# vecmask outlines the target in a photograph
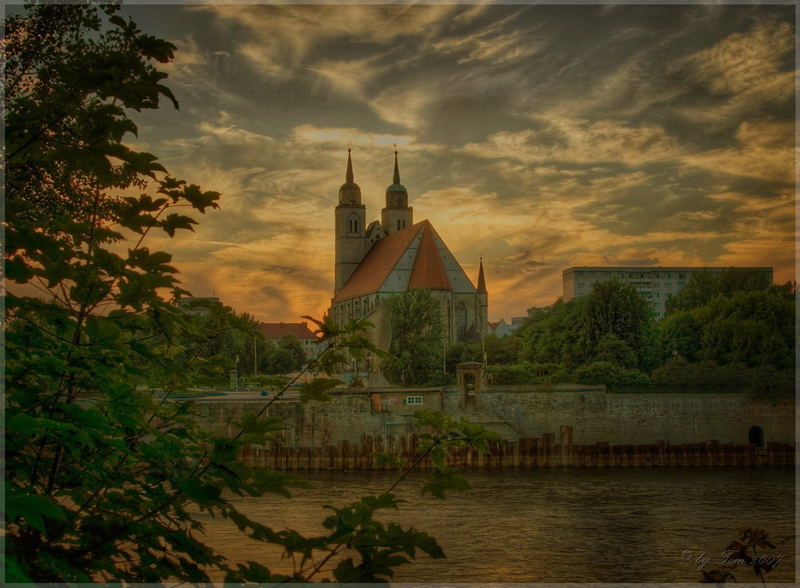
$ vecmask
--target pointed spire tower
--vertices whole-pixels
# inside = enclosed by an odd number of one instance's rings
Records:
[[[482,261],[482,256],[480,259],[478,281],[477,291],[480,293],[487,293],[485,281],[484,271]]]
[[[413,224],[413,208],[408,206],[408,194],[406,188],[400,183],[400,179],[398,159],[398,152],[395,144],[394,157],[394,170],[392,184],[386,189],[386,205],[382,210],[382,225],[385,232],[389,234],[399,231]]]
[[[363,258],[366,252],[366,243],[365,220],[366,210],[361,201],[361,191],[359,186],[355,183],[350,148],[348,153],[345,183],[339,188],[339,202],[335,209],[335,285],[334,292],[338,293],[345,284]]]
[[[486,286],[482,257],[480,257],[479,270],[477,285],[476,308],[477,322],[479,336],[482,338],[488,333],[488,292]]]
[[[346,184],[354,184],[354,177],[352,165],[351,154],[351,150],[352,149],[348,148],[348,155],[346,175]]]

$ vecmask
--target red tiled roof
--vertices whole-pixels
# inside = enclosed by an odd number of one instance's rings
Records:
[[[306,322],[296,323],[284,323],[259,323],[258,328],[266,339],[279,339],[286,335],[293,335],[299,339],[311,339],[315,338],[313,333],[308,327]]]
[[[499,324],[499,320],[498,322],[490,322],[488,323],[489,327],[492,331],[496,330]]]
[[[375,243],[344,286],[333,299],[334,304],[346,300],[373,293],[378,290],[420,230],[430,223],[423,221],[380,239]]]
[[[423,221],[425,225],[418,251],[409,281],[408,289],[420,288],[451,291],[452,288],[446,274],[442,260],[433,236],[433,228],[427,221]]]

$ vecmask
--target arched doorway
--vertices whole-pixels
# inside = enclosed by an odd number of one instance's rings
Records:
[[[476,381],[474,374],[470,373],[464,374],[465,396],[465,408],[469,410],[475,410],[475,405]]]
[[[472,409],[476,408],[476,398],[481,390],[483,370],[482,364],[475,362],[466,362],[456,365],[458,386],[458,390],[460,398],[459,404],[461,408]]]
[[[764,437],[764,431],[762,427],[757,425],[750,428],[748,434],[748,443],[753,444],[757,448],[764,448],[765,444]]]

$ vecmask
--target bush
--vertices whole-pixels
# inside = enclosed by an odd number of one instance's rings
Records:
[[[611,387],[622,386],[646,386],[650,384],[649,378],[639,370],[623,368],[607,361],[597,361],[580,367],[575,373],[575,377],[578,383],[587,384],[604,384]]]
[[[538,383],[539,379],[531,373],[527,366],[531,364],[514,364],[510,365],[502,365],[490,366],[486,369],[493,385],[516,385],[533,384]]]
[[[713,362],[699,362],[693,363],[679,357],[668,362],[653,372],[652,377],[654,387],[663,392],[682,392],[747,393],[754,397],[771,401],[788,401],[794,397],[794,370],[780,370],[770,366],[748,367],[742,364],[719,365]]]
[[[517,385],[568,382],[570,378],[568,369],[560,363],[536,363],[524,362],[519,364],[488,366],[487,371],[493,384],[502,385]]]

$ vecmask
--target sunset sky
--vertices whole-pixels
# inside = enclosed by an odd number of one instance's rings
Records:
[[[392,174],[394,142],[398,145],[401,177],[417,220],[429,219],[473,281],[483,255],[489,294],[489,319],[524,315],[528,307],[550,305],[561,293],[561,271],[574,265],[653,265],[774,266],[776,282],[794,279],[795,192],[794,151],[794,6],[423,6],[250,6],[136,6],[123,9],[146,31],[177,44],[176,62],[166,68],[181,111],[163,101],[161,110],[133,115],[141,131],[129,144],[156,154],[172,174],[223,194],[220,210],[207,213],[195,233],[149,245],[172,252],[185,286],[197,296],[217,295],[227,305],[265,321],[298,321],[301,314],[321,315],[329,304],[333,286],[333,212],[351,146],[356,182],[361,186],[369,220],[378,219]]]

